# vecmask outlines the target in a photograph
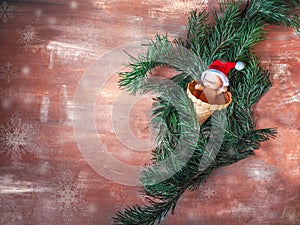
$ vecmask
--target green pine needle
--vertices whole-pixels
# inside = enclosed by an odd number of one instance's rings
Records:
[[[148,45],[148,52],[139,55],[137,59],[131,58],[130,72],[121,72],[119,86],[134,94],[139,91],[142,93],[155,92],[159,95],[153,104],[150,125],[159,132],[156,139],[156,147],[153,152],[152,165],[145,167],[141,174],[141,180],[144,186],[143,194],[149,200],[149,204],[145,206],[132,206],[116,213],[114,220],[115,224],[121,225],[149,225],[161,222],[169,212],[174,212],[178,200],[186,190],[198,190],[213,170],[221,167],[230,165],[254,154],[254,150],[258,149],[260,143],[276,137],[276,129],[268,128],[259,130],[255,129],[255,120],[253,114],[253,107],[268,90],[271,86],[268,71],[264,71],[261,67],[258,59],[251,50],[260,41],[264,39],[264,27],[269,24],[282,25],[299,31],[300,23],[298,14],[299,1],[295,0],[250,0],[245,4],[241,1],[228,0],[221,3],[219,10],[213,12],[214,21],[209,21],[209,15],[206,11],[200,12],[192,11],[188,20],[187,37],[185,41],[180,38],[171,42],[166,36],[157,35],[155,40]],[[202,73],[212,61],[217,59],[227,61],[242,61],[246,63],[245,69],[241,71],[236,71],[229,74],[230,85],[229,90],[232,94],[232,102],[226,110],[217,112],[200,127],[191,101],[186,94],[187,84],[192,80],[199,80]],[[179,73],[169,80],[151,79],[147,76],[158,66],[167,66],[175,69]],[[222,133],[221,142],[217,137]]]

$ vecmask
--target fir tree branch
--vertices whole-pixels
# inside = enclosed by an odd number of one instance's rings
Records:
[[[144,185],[144,192],[150,201],[147,207],[134,206],[126,208],[123,212],[118,212],[114,219],[116,224],[123,224],[130,225],[134,224],[143,225],[158,223],[166,216],[169,211],[174,211],[177,201],[186,190],[195,190],[203,183],[214,169],[229,165],[254,154],[254,150],[258,149],[260,143],[275,137],[276,129],[266,129],[256,130],[253,115],[253,107],[271,86],[267,72],[262,69],[256,56],[250,51],[253,46],[264,38],[263,28],[268,24],[280,24],[298,29],[300,24],[298,13],[299,1],[293,0],[286,1],[280,0],[251,0],[242,11],[242,1],[230,1],[220,4],[220,13],[214,12],[215,24],[208,23],[208,15],[206,11],[201,12],[193,11],[189,18],[186,44],[180,39],[170,42],[166,36],[159,36],[149,45],[147,54],[142,54],[130,64],[132,71],[121,74],[120,86],[129,90],[134,94],[139,90],[145,93],[152,91],[160,93],[153,107],[151,123],[158,131],[156,142],[156,148],[153,152],[153,164],[145,168],[140,179]],[[193,107],[185,92],[187,85],[192,79],[198,80],[201,74],[214,59],[220,59],[232,61],[241,60],[248,63],[243,71],[229,74],[231,92],[233,100],[226,111],[220,111],[199,127]],[[152,80],[146,77],[157,65],[167,65],[176,69],[180,73],[171,79],[169,83],[164,80]],[[224,133],[223,142],[219,145],[214,136],[219,133]],[[214,124],[215,130],[210,129]],[[185,47],[191,50],[186,52]],[[223,122],[226,117],[228,122]]]
[[[259,0],[251,0],[251,3],[247,11],[246,16],[249,20],[257,19],[263,21],[268,24],[283,25],[287,27],[295,28],[298,32],[300,27],[299,14],[299,0],[273,0],[269,1]]]

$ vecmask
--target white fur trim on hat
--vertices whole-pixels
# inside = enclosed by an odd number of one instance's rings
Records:
[[[229,81],[226,75],[220,71],[218,70],[213,69],[209,69],[205,71],[204,71],[201,76],[201,80],[203,81],[204,75],[207,73],[211,73],[216,75],[222,80],[223,84],[223,86],[227,86],[225,87],[229,86]]]

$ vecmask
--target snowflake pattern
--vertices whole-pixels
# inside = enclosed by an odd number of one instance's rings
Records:
[[[7,23],[9,19],[10,19],[14,18],[15,6],[11,5],[9,5],[5,0],[0,6],[0,16],[3,23]]]
[[[215,195],[215,191],[212,185],[208,185],[204,190],[203,193],[204,191],[204,196],[208,199],[212,199]]]
[[[75,182],[74,176],[70,170],[68,169],[60,176],[59,177],[55,183],[54,181],[55,188],[54,195],[56,204],[58,205],[58,209],[62,212],[62,216],[65,223],[66,224],[71,224],[75,213],[76,213],[83,210],[83,209],[86,204],[86,202],[84,198],[84,194],[86,190],[78,187],[78,186]]]
[[[19,33],[19,38],[17,42],[19,44],[23,46],[26,50],[34,44],[36,43],[38,35],[38,32],[37,32],[35,27],[31,25],[27,25],[22,29],[17,29],[18,35]]]
[[[17,68],[14,66],[9,62],[6,63],[6,64],[0,67],[0,76],[1,78],[6,80],[7,83],[9,83],[14,79],[17,77]]]
[[[215,202],[219,200],[219,198],[217,196],[216,188],[214,183],[206,183],[202,186],[201,187],[201,193],[198,198],[199,198],[199,200],[206,202]]]
[[[22,158],[22,155],[26,154],[26,152],[35,153],[36,149],[36,145],[34,143],[35,132],[33,126],[30,124],[24,123],[19,113],[14,113],[11,117],[9,122],[5,126],[0,124],[0,141],[1,139],[0,148],[0,152],[5,153],[11,155],[12,162],[16,165],[19,164]]]

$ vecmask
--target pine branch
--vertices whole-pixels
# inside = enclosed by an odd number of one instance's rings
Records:
[[[205,45],[204,41],[205,37],[206,36],[208,31],[211,29],[209,24],[207,23],[209,14],[206,11],[198,12],[195,10],[190,13],[190,16],[188,20],[188,29],[186,45],[187,48],[191,48],[196,54],[200,55],[200,51]]]
[[[145,187],[147,195],[155,198],[149,198],[151,205],[146,207],[135,206],[127,208],[124,212],[117,212],[115,219],[115,224],[124,224],[128,225],[137,224],[143,224],[148,225],[153,224],[156,222],[160,223],[160,222],[167,214],[170,211],[174,212],[176,205],[177,201],[181,196],[187,189],[191,190],[195,190],[204,182],[205,182],[208,176],[214,169],[229,165],[234,163],[240,160],[245,158],[252,153],[249,146],[247,150],[243,149],[244,153],[240,152],[231,157],[231,161],[227,160],[221,157],[217,157],[218,160],[213,163],[204,171],[199,172],[197,167],[198,165],[197,163],[195,164],[196,168],[191,173],[191,168],[193,168],[192,162],[189,163],[189,174],[181,174],[183,173],[176,174],[176,178],[172,179],[165,183],[158,183],[159,187],[155,190],[153,190],[153,187],[149,193],[149,187]],[[274,136],[275,132],[267,130],[262,130],[255,132],[254,131],[252,135],[256,136],[257,140],[261,141],[265,141],[269,138]],[[197,156],[192,161],[198,160]],[[253,145],[252,139],[249,143]],[[228,155],[228,152],[226,151],[225,155]],[[218,154],[224,154],[222,151]]]
[[[251,3],[247,11],[246,16],[249,20],[257,19],[263,21],[268,24],[283,25],[287,27],[295,28],[298,32],[300,27],[299,14],[299,0],[273,0],[269,1],[259,0],[251,0]]]
[[[131,72],[124,72],[120,73],[120,76],[119,85],[121,88],[125,88],[130,92],[135,95],[141,88],[143,84],[143,83],[147,77],[147,73],[151,72],[154,68],[158,66],[163,65],[162,63],[158,63],[147,59],[144,55],[140,54],[139,59],[130,63]]]
[[[160,93],[159,101],[155,103],[152,113],[151,125],[158,130],[157,141],[157,147],[154,153],[154,162],[158,162],[167,158],[177,148],[181,149],[181,145],[187,147],[184,152],[192,151],[195,145],[194,142],[197,142],[197,138],[200,127],[195,114],[193,106],[182,87],[178,85],[171,80],[149,79],[144,85],[144,92],[151,92]],[[180,145],[178,145],[178,141],[180,141]]]
[[[156,148],[153,152],[152,165],[145,168],[141,175],[141,180],[144,185],[144,194],[149,198],[149,205],[144,207],[136,206],[128,207],[122,212],[117,212],[115,219],[115,224],[138,225],[159,223],[170,211],[174,211],[177,201],[186,190],[196,190],[205,181],[211,172],[215,169],[235,163],[254,154],[254,150],[258,149],[260,143],[275,137],[276,129],[266,129],[256,130],[253,114],[253,107],[271,86],[267,71],[262,69],[256,56],[251,52],[251,48],[258,42],[264,39],[263,28],[268,24],[279,24],[299,29],[299,22],[298,11],[299,1],[293,0],[286,1],[280,0],[252,0],[243,8],[242,1],[230,1],[220,4],[220,13],[214,12],[215,24],[208,23],[208,13],[193,11],[189,17],[187,39],[185,43],[180,39],[171,42],[164,36],[158,36],[148,47],[148,53],[140,55],[138,59],[133,59],[131,65],[132,71],[121,74],[120,86],[129,90],[134,94],[139,90],[144,93],[153,91],[160,94],[153,106],[151,125],[158,130],[156,142]],[[214,59],[221,59],[229,61],[241,60],[248,63],[244,71],[229,73],[230,85],[233,101],[226,110],[215,112],[212,117],[199,127],[193,107],[185,92],[188,83],[192,80],[198,80],[201,74]],[[168,81],[160,79],[156,80],[149,79],[147,75],[158,65],[166,65],[175,69],[180,73]]]
[[[155,224],[156,221],[160,222],[167,214],[171,209],[178,199],[175,198],[166,202],[156,203],[150,206],[140,207],[141,206],[136,206],[128,207],[123,213],[119,212],[116,213],[116,217],[114,219],[114,224],[117,225],[141,225],[139,224],[147,225],[151,225]]]
[[[204,55],[203,58],[207,58],[209,63],[216,59],[221,59],[225,56],[227,51],[232,47],[232,43],[239,39],[239,36],[236,27],[240,25],[241,19],[241,14],[240,10],[241,4],[239,1],[237,4],[220,4],[220,12],[214,12],[215,26],[210,35],[207,44],[208,51],[206,51],[207,55]],[[221,16],[218,15],[221,14]]]
[[[131,58],[132,62],[130,64],[131,72],[124,72],[120,73],[120,77],[119,84],[120,88],[125,88],[134,95],[139,90],[143,91],[144,87],[143,83],[147,80],[149,74],[155,67],[159,66],[168,65],[181,72],[181,81],[185,80],[188,77],[193,77],[194,79],[198,79],[197,74],[204,70],[205,66],[199,56],[192,52],[187,49],[178,42],[173,43],[168,40],[166,36],[161,36],[157,35],[156,40],[151,42],[148,46],[148,50],[147,54],[140,54],[138,58],[139,59]],[[180,82],[179,77],[177,75],[177,82]],[[192,61],[195,64],[191,64]]]

